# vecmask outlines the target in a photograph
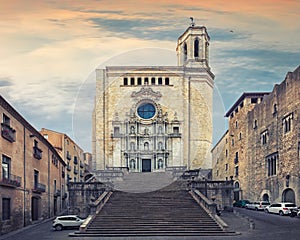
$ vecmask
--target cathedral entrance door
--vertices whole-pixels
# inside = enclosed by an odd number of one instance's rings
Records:
[[[142,172],[151,172],[151,159],[142,159]]]

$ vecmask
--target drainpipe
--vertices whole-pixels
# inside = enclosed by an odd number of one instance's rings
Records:
[[[52,217],[51,216],[51,197],[50,193],[51,193],[50,176],[50,151],[48,147],[48,218]]]
[[[191,153],[191,125],[190,127],[191,123],[191,84],[190,80],[191,82],[191,78],[189,75],[188,82],[188,156],[187,169],[190,170],[190,167],[191,163],[190,165],[191,157],[190,159]]]
[[[23,202],[23,225],[25,228],[26,224],[26,137],[25,132],[26,134],[26,129],[24,125],[23,128],[23,165],[24,163],[23,170],[23,181],[24,185]]]

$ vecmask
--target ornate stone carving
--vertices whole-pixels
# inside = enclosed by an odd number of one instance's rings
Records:
[[[134,91],[131,95],[131,97],[136,99],[137,100],[142,99],[140,98],[146,99],[144,98],[148,99],[159,100],[162,96],[162,94],[158,91],[156,92],[151,89],[152,88],[146,87],[142,87],[140,91]]]

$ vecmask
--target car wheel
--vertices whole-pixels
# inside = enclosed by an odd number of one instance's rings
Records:
[[[268,209],[263,210],[266,212],[264,213],[269,213]]]
[[[55,228],[57,231],[61,231],[63,228],[63,226],[59,224],[55,226]]]
[[[256,206],[255,210],[258,211],[258,208]]]
[[[282,216],[284,215],[283,211],[279,211],[279,215]]]

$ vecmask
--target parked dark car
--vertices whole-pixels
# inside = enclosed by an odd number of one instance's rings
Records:
[[[233,207],[240,207],[244,208],[246,205],[247,204],[251,203],[250,202],[249,200],[239,200],[233,203]]]

